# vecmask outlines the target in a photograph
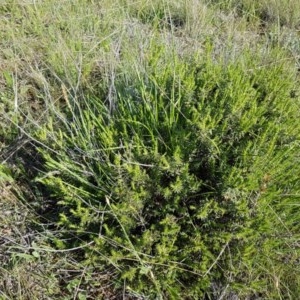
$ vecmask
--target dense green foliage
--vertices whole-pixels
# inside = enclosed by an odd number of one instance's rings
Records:
[[[113,266],[116,269],[118,281],[125,280],[133,291],[153,297],[192,297],[198,299],[211,292],[212,283],[229,283],[238,288],[243,284],[246,291],[264,292],[268,284],[264,274],[259,275],[260,263],[270,246],[285,253],[289,230],[299,230],[295,222],[299,218],[292,208],[288,217],[282,214],[282,207],[293,205],[298,171],[294,160],[299,150],[299,103],[291,96],[294,87],[293,80],[286,73],[282,65],[253,69],[250,61],[259,58],[250,56],[247,61],[233,63],[215,62],[211,59],[209,49],[206,56],[182,61],[174,54],[168,59],[169,53],[159,47],[152,48],[145,74],[137,74],[136,78],[126,82],[126,88],[117,89],[118,95],[111,112],[103,99],[86,98],[69,105],[72,107],[70,118],[56,130],[52,120],[39,134],[38,138],[54,151],[49,152],[48,148],[39,148],[44,157],[47,171],[41,180],[56,195],[59,205],[62,205],[59,224],[76,233],[75,246],[95,241],[90,247],[84,249],[86,263],[100,264],[104,269]],[[282,223],[294,225],[287,231],[283,226],[277,233],[278,227]],[[125,87],[123,76],[117,79],[116,86]],[[257,274],[247,275],[247,268],[256,269]],[[68,243],[59,242],[61,247],[69,247]]]
[[[298,299],[300,293],[299,236],[300,231],[299,198],[299,147],[300,129],[299,74],[298,1],[235,1],[116,0],[28,1],[6,0],[0,7],[0,189],[2,214],[0,218],[0,299],[227,299]]]

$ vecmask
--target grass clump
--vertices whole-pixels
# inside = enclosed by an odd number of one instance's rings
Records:
[[[280,296],[294,283],[281,281],[276,287],[272,275],[262,271],[267,261],[272,260],[272,268],[279,268],[282,263],[273,261],[268,253],[271,248],[276,252],[276,257],[292,249],[291,264],[295,264],[298,250],[293,244],[293,238],[297,231],[297,213],[291,209],[288,218],[283,214],[283,209],[296,204],[295,192],[295,156],[298,150],[297,142],[299,131],[297,124],[299,103],[289,96],[295,85],[281,64],[257,68],[252,64],[253,57],[233,63],[215,63],[207,49],[206,57],[180,60],[176,54],[171,55],[166,48],[156,46],[151,48],[145,72],[136,74],[129,82],[124,74],[117,78],[116,85],[134,87],[134,93],[130,95],[125,89],[119,88],[113,112],[101,98],[85,98],[75,102],[70,118],[57,131],[50,122],[36,137],[50,148],[39,148],[45,160],[46,172],[39,180],[49,188],[61,207],[59,225],[77,234],[67,242],[59,240],[57,245],[63,248],[90,245],[83,248],[83,260],[87,263],[115,269],[116,274],[115,287],[153,298],[191,297],[196,299],[222,292],[226,286],[240,295],[265,296],[272,290],[274,298]],[[223,287],[218,290],[214,288],[218,282]]]
[[[207,2],[210,4],[228,11],[233,11],[241,17],[246,18],[250,22],[259,22],[261,26],[265,27],[273,23],[278,24],[281,26],[286,26],[290,27],[299,26],[299,2],[293,0],[287,1],[283,0],[267,1],[269,0],[259,1],[244,0],[240,1],[233,0],[225,1],[214,0]]]

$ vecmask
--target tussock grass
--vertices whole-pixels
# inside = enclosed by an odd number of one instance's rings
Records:
[[[298,10],[296,1],[166,1],[91,1],[85,0],[63,1],[6,1],[0,5],[0,90],[1,204],[6,212],[1,219],[1,233],[4,237],[1,255],[1,298],[6,299],[192,299],[296,299],[299,294],[299,196],[298,171],[299,143]]]

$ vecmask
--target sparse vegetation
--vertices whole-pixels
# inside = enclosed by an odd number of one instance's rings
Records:
[[[300,229],[299,198],[299,134],[299,10],[297,1],[144,1],[135,2],[130,0],[14,1],[0,3],[0,145],[1,149],[0,186],[2,215],[0,219],[1,248],[0,299],[286,299],[297,299],[300,293],[299,236]]]

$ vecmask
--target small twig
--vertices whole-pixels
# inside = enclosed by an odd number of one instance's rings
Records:
[[[229,284],[227,284],[225,288],[222,292],[219,298],[218,299],[218,300],[222,300],[225,296],[225,294],[229,286]]]
[[[216,264],[224,252],[229,243],[229,240],[224,246],[220,252],[218,256],[206,272],[203,276],[204,277],[209,274],[212,269]]]
[[[19,248],[29,250],[41,251],[48,252],[59,253],[70,252],[82,249],[87,247],[95,243],[96,242],[92,241],[88,243],[81,246],[76,247],[72,248],[64,249],[59,249],[43,248],[35,247],[29,246],[31,247],[25,247],[16,242],[11,239],[7,237],[2,237],[5,239],[17,245],[18,246],[14,248]]]

